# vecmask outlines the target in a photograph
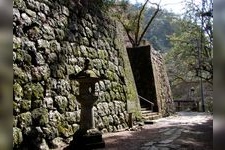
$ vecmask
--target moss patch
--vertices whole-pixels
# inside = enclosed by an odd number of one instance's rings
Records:
[[[34,109],[32,112],[32,117],[34,125],[39,126],[46,126],[49,122],[48,114],[48,110],[45,108],[36,108],[38,109]]]

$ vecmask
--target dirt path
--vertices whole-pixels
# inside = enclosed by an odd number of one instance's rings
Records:
[[[208,114],[204,113],[188,112],[180,112],[175,116],[159,119],[152,125],[145,125],[141,131],[127,131],[115,133],[108,133],[103,135],[104,141],[105,139],[106,146],[103,150],[140,150],[138,149],[147,150],[168,150],[172,149],[183,150],[213,150],[212,142],[213,143],[213,126],[212,116]]]

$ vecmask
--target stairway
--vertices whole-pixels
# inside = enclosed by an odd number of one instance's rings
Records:
[[[158,119],[162,117],[162,115],[157,112],[151,112],[153,111],[148,108],[141,108],[142,118],[145,124],[153,124],[153,120],[154,120]]]

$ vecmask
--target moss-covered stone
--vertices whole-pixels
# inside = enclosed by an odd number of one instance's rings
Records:
[[[60,43],[59,43],[55,40],[53,40],[49,42],[50,46],[50,48],[51,52],[52,52],[56,53],[60,51],[61,49]]]
[[[31,63],[32,59],[30,55],[26,53],[24,55],[24,61],[26,65],[30,66],[32,63],[32,61]]]
[[[68,97],[68,109],[69,111],[73,111],[77,110],[78,106],[78,102],[76,100],[76,96],[72,94],[69,94]]]
[[[74,66],[70,65],[66,65],[66,74],[70,74],[74,73]]]
[[[111,91],[110,90],[110,95],[112,100],[115,100],[116,96],[115,92]]]
[[[107,126],[109,125],[109,120],[107,116],[104,116],[102,120],[103,120],[103,124]]]
[[[24,97],[23,96],[23,88],[19,85],[21,84],[15,83],[13,86],[14,96],[20,98]]]
[[[96,127],[100,129],[101,130],[106,126],[104,124],[101,117],[98,117],[95,121]]]
[[[112,125],[113,125],[114,121],[112,116],[110,114],[108,117],[109,124]]]
[[[32,27],[29,31],[28,29],[28,36],[30,40],[35,41],[41,38],[42,38],[42,34],[43,34],[40,28],[35,26],[36,27]]]
[[[74,133],[73,129],[71,125],[67,125],[69,124],[66,122],[62,122],[58,124],[57,128],[59,132],[59,135],[65,138],[67,138],[73,135]]]
[[[24,128],[25,128],[32,125],[32,120],[31,113],[29,112],[25,112],[27,113],[23,113],[18,116],[18,123],[19,127]]]
[[[48,65],[43,65],[45,66],[41,66],[39,69],[39,70],[41,73],[43,80],[45,80],[45,81],[49,79],[50,75],[50,69]]]
[[[49,54],[48,54],[47,58],[49,58],[45,61],[50,64],[55,64],[53,63],[58,62],[58,57],[56,53],[51,53]]]
[[[68,101],[66,97],[62,96],[56,96],[55,99],[55,105],[58,110],[62,113],[64,113],[68,105]]]
[[[13,114],[16,115],[20,113],[20,111],[18,103],[17,103],[13,101]]]
[[[72,81],[71,83],[70,81],[71,91],[74,95],[79,95],[79,83],[75,81]]]
[[[106,76],[109,80],[113,81],[114,77],[113,75],[114,75],[112,71],[107,70],[106,72]]]
[[[55,33],[52,27],[51,28],[48,24],[44,24],[42,29],[41,29],[43,32],[43,39],[50,40],[56,39],[55,38]]]
[[[90,59],[94,59],[98,57],[98,55],[96,49],[92,48],[87,48],[88,54],[89,52],[89,57]]]
[[[105,58],[104,51],[102,50],[98,50],[98,54],[99,58],[104,59]]]
[[[16,65],[13,65],[13,69],[14,73],[13,71],[14,75],[13,73],[14,77],[14,80],[19,84],[24,84],[30,81],[29,77],[28,77],[26,73],[25,75],[25,72],[20,68]]]
[[[111,62],[109,62],[109,66],[108,69],[112,71],[115,71],[115,67],[113,63]]]
[[[86,47],[83,45],[80,46],[81,54],[83,57],[88,57],[89,53],[88,55],[87,47]]]
[[[31,108],[31,101],[29,100],[22,100],[20,103],[20,107],[22,112],[26,112],[30,110]]]
[[[25,85],[24,88],[23,92],[24,96],[24,99],[31,100],[32,98],[32,88],[30,83],[29,83]]]
[[[72,50],[75,57],[80,57],[81,55],[80,47],[75,43],[71,43]]]
[[[25,10],[26,9],[26,5],[25,1],[21,0],[14,0],[13,2],[13,6],[14,6],[21,10]]]
[[[32,99],[42,99],[44,96],[44,92],[43,94],[44,90],[41,84],[39,83],[36,84],[32,84],[31,89],[32,87]]]
[[[55,37],[57,40],[63,40],[64,37],[65,39],[65,32],[63,30],[59,29],[55,29],[55,34],[56,32]]]
[[[17,50],[21,49],[22,43],[21,38],[14,36],[13,37],[13,50]]]
[[[33,109],[37,108],[41,108],[43,105],[43,101],[41,100],[32,100],[31,105],[32,110]]]
[[[51,72],[51,76],[55,78],[61,79],[65,78],[66,69],[65,65],[56,65],[54,64],[50,66]]]
[[[23,62],[24,60],[25,51],[23,50],[19,50],[16,52],[17,58],[16,60],[19,62]]]
[[[77,120],[76,115],[77,117],[76,112],[66,112],[65,115],[65,120],[71,125],[77,122]]]
[[[42,128],[44,136],[44,138],[48,140],[49,141],[50,141],[59,136],[59,134],[58,129],[53,126],[47,126],[49,127],[44,127]]]
[[[17,116],[13,116],[13,127],[17,127],[18,121],[18,120]]]
[[[119,125],[120,124],[120,120],[118,116],[115,114],[113,115],[114,125]]]
[[[46,40],[40,39],[38,40],[37,41],[37,47],[41,49],[46,49],[50,47],[50,45],[48,41]]]
[[[34,125],[39,126],[45,126],[49,123],[48,110],[45,108],[38,108],[36,109],[35,109],[31,112]]]
[[[16,127],[14,127],[13,130],[13,147],[15,148],[19,148],[21,143],[22,143],[23,139],[23,135],[22,134],[21,129],[20,129]]]

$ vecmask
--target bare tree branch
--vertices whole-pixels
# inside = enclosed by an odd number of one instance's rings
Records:
[[[121,23],[125,30],[130,42],[131,42],[132,45],[136,44],[135,43],[132,37],[131,38],[130,32],[126,26],[123,22],[123,21],[120,20]]]
[[[138,45],[138,39],[140,28],[140,23],[141,17],[146,6],[149,1],[150,0],[146,0],[146,1],[142,7],[142,10],[141,8],[140,12],[138,16],[137,27],[135,35],[135,39],[136,43],[135,43],[137,47]]]
[[[153,15],[144,29],[141,35],[138,40],[137,44],[139,45],[146,32],[153,21],[157,15],[160,9],[159,4],[154,3],[150,3],[156,5],[157,6],[156,10]]]

